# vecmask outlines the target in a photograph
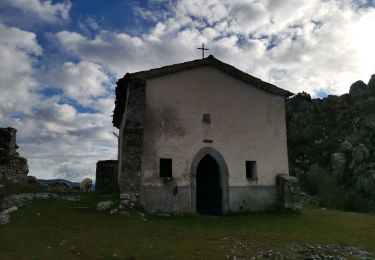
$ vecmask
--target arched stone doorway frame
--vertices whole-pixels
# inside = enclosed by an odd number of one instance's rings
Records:
[[[224,158],[215,148],[211,147],[204,147],[198,151],[193,160],[191,166],[191,205],[193,209],[197,210],[196,203],[196,177],[198,165],[204,156],[208,154],[216,161],[219,167],[220,173],[222,192],[222,200],[223,206],[222,204],[223,214],[225,214],[229,209],[229,174],[227,165]]]

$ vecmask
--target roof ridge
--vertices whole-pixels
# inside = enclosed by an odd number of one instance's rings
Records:
[[[262,90],[272,94],[287,97],[294,94],[275,85],[264,81],[243,71],[238,69],[232,65],[223,62],[215,58],[212,54],[205,58],[174,64],[132,73],[127,73],[117,82],[115,108],[113,116],[113,120],[114,126],[119,127],[119,121],[124,109],[120,106],[124,106],[124,95],[126,95],[127,82],[139,79],[145,80],[170,74],[205,66],[211,66],[231,76]]]

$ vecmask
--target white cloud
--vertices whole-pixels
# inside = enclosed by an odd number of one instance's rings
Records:
[[[18,129],[17,140],[20,147],[20,154],[28,159],[30,171],[29,175],[34,175],[40,178],[66,178],[70,180],[79,181],[85,177],[95,178],[95,169],[97,161],[103,159],[116,159],[116,152],[117,140],[112,133],[113,129],[112,127],[110,114],[95,113],[95,114],[79,112],[72,106],[67,104],[59,104],[52,98],[44,101],[35,109],[33,115],[21,119],[17,121],[7,121],[14,127]]]
[[[202,38],[197,30],[187,30],[179,32],[176,39],[170,39],[163,33],[161,37],[157,36],[150,37],[146,36],[142,37],[133,37],[124,33],[117,33],[106,31],[102,31],[98,34],[93,39],[89,39],[81,35],[74,32],[63,31],[56,34],[56,38],[63,49],[69,53],[77,56],[84,60],[100,64],[110,71],[118,77],[122,77],[127,72],[150,68],[154,66],[159,66],[165,62],[172,62],[184,53],[191,57],[194,57],[195,48],[189,44],[192,40],[200,42]],[[201,39],[195,40],[196,36]],[[166,45],[166,40],[170,41]]]
[[[29,162],[30,175],[35,175],[40,178],[63,177],[77,181],[86,176],[94,178],[95,174],[96,161],[100,159],[113,159],[116,155],[116,139],[112,134],[111,113],[113,109],[113,86],[109,87],[110,78],[100,65],[84,61],[76,63],[68,62],[50,68],[40,67],[38,63],[43,54],[43,49],[37,41],[36,34],[21,29],[0,24],[0,92],[0,115],[1,127],[10,126],[18,129],[17,140],[20,147],[19,151],[21,155],[27,158]],[[63,89],[63,94],[48,96],[43,96],[44,87],[41,74],[46,74],[51,83],[56,82],[55,87]],[[99,111],[98,113],[86,113],[78,110],[72,105],[65,102],[66,97],[70,98]]]
[[[5,21],[17,22],[12,16],[16,15],[20,20],[27,20],[32,23],[36,22],[35,19],[45,22],[50,23],[56,23],[60,22],[69,18],[69,12],[71,8],[72,4],[68,1],[63,1],[59,3],[55,3],[49,0],[4,0],[0,3],[0,7],[7,8],[8,13],[3,13],[2,21],[7,20]],[[15,9],[13,10],[9,8]]]
[[[12,27],[8,27],[4,25],[0,24],[0,80],[0,89],[1,93],[0,98],[0,113],[4,119],[11,114],[30,114],[32,105],[38,99],[30,92],[37,86],[37,82],[34,77],[34,72],[33,65],[35,62],[35,57],[42,54],[42,47],[37,43],[35,34]]]
[[[50,86],[59,88],[63,90],[65,95],[66,96],[84,105],[88,105],[93,99],[106,94],[106,90],[103,86],[106,84],[110,84],[109,78],[100,65],[86,61],[82,61],[76,64],[71,62],[66,62],[59,67],[53,69],[47,76],[47,81]]]
[[[355,1],[309,1],[305,0],[295,1],[290,0],[281,2],[272,0],[262,1],[243,0],[229,1],[208,0],[200,1],[181,0],[169,6],[168,14],[163,15],[166,19],[160,20],[148,34],[135,36],[101,30],[94,38],[90,39],[74,32],[62,31],[55,36],[65,50],[82,59],[101,64],[119,77],[126,73],[198,58],[197,46],[203,41],[215,56],[241,69],[294,92],[306,90],[313,94],[323,89],[329,90],[333,94],[345,93],[353,81],[366,78],[374,72],[374,38],[370,32],[375,20],[375,9],[371,7],[363,8]]]

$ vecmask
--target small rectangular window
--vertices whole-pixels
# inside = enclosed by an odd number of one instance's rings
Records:
[[[246,178],[249,179],[256,179],[257,177],[257,172],[256,161],[246,161]]]
[[[211,122],[211,114],[203,114],[203,120],[202,118],[203,123],[210,124]]]
[[[160,177],[167,178],[172,178],[172,159],[162,158],[160,158]]]

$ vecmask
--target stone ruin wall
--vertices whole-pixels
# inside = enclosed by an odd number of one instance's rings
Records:
[[[95,190],[98,192],[108,193],[115,192],[119,190],[118,183],[118,161],[116,160],[102,160],[104,161],[99,161],[97,162],[96,171],[96,179]]]
[[[13,128],[7,127],[9,128],[0,128],[0,181],[5,180],[14,183],[27,183],[27,175],[29,171],[27,161],[25,158],[19,156],[19,153],[15,150],[19,147],[16,143],[16,134],[17,130]]]
[[[286,174],[278,174],[276,177],[276,192],[278,201],[278,205],[280,209],[295,211],[300,211],[302,208],[302,204],[300,194],[300,188],[298,180],[294,177]]]

